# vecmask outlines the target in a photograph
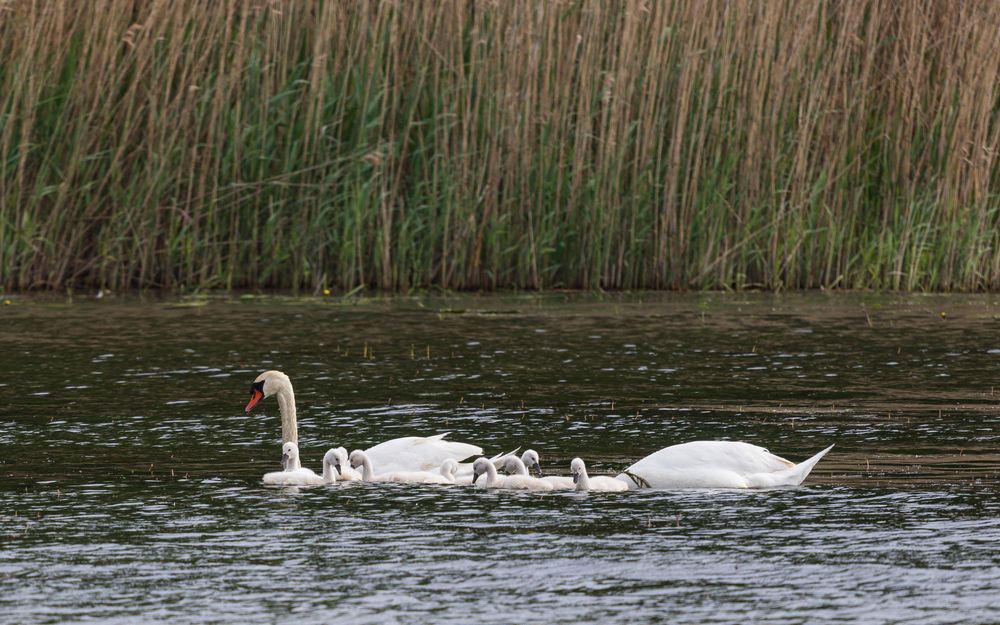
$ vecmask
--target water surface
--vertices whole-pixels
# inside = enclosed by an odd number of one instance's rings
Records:
[[[541,296],[410,298],[374,301],[281,298],[160,301],[18,299],[0,310],[0,622],[351,623],[583,622],[628,623],[1000,623],[1000,503],[997,498],[1000,337],[1000,305],[994,297],[835,295],[630,295],[599,298],[556,294]],[[303,461],[314,469],[329,446],[364,447],[395,436],[441,432],[495,451],[533,446],[548,472],[567,474],[571,457],[584,456],[592,474],[613,473],[663,446],[696,439],[748,440],[797,462],[834,442],[836,447],[802,487],[755,492],[689,491],[607,494],[478,492],[471,489],[360,484],[297,490],[264,488],[259,476],[278,467],[280,432],[276,402],[267,400],[259,413],[243,414],[250,380],[269,367],[284,370],[295,384]]]

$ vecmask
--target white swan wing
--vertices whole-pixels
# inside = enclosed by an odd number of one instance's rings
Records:
[[[447,459],[461,461],[469,457],[482,454],[482,449],[477,446],[465,443],[444,440],[445,433],[430,437],[403,437],[386,441],[365,451],[379,471],[391,472],[400,471],[428,471],[437,468]]]

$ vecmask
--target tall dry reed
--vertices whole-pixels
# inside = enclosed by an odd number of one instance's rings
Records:
[[[162,0],[0,0],[0,284],[7,290],[74,286],[197,288],[441,287],[450,288],[791,288],[994,289],[1000,287],[1000,166],[1000,2],[864,0],[850,2],[609,0],[481,1]]]

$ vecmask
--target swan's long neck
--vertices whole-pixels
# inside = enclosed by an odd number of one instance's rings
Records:
[[[508,467],[508,471],[510,470],[509,466],[513,466],[516,475],[529,475],[527,468],[523,461],[515,456],[513,456],[507,461]]]
[[[282,422],[282,438],[283,442],[292,442],[297,444],[297,425],[296,408],[294,394],[291,384],[289,382],[281,385],[275,395],[277,400]]]
[[[371,481],[374,477],[373,465],[369,457],[366,454],[363,458],[362,469],[362,477],[363,481]]]
[[[337,481],[337,474],[334,468],[333,463],[329,462],[324,459],[323,466],[323,472],[322,476],[325,481],[329,482],[333,482]]]
[[[486,485],[491,486],[495,485],[498,480],[498,476],[497,471],[495,467],[491,461],[486,464],[486,472],[487,478]]]

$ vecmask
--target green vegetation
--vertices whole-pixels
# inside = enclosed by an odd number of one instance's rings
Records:
[[[456,288],[785,288],[994,289],[1000,287],[1000,3],[861,0],[850,2],[530,1],[363,1],[277,0],[44,2],[0,0],[0,283],[5,289],[116,288]]]

